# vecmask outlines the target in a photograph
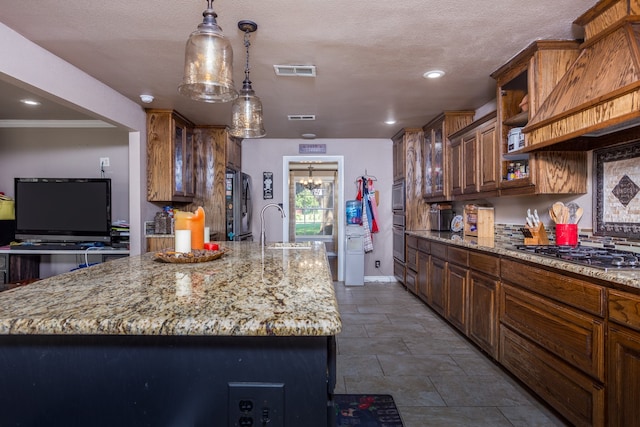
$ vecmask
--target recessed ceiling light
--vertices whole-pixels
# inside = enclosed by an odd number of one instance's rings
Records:
[[[384,122],[385,124],[390,125],[396,124],[396,120],[388,120]]]
[[[445,72],[441,70],[432,70],[424,73],[423,76],[424,78],[433,79],[439,78],[445,75]]]
[[[300,136],[305,139],[314,139],[316,138],[316,134],[312,133],[305,133]]]
[[[33,106],[37,106],[42,104],[38,101],[29,99],[22,99],[21,102],[27,105]]]
[[[149,103],[153,102],[155,96],[147,94],[142,94],[141,93],[140,98],[143,103]]]

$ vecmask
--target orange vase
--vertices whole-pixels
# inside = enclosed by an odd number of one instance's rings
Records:
[[[177,230],[191,230],[191,250],[200,250],[204,249],[204,235],[205,213],[203,207],[198,207],[195,213],[190,212],[178,211],[174,212],[175,228]]]

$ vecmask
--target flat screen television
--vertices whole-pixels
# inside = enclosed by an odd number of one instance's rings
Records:
[[[111,242],[111,180],[107,178],[80,179],[76,178],[14,178],[14,189],[16,228],[16,240],[35,242]]]

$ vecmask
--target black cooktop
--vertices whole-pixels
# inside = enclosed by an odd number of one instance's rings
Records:
[[[538,255],[559,258],[565,261],[569,262],[601,269],[608,271],[623,271],[636,270],[640,271],[640,254],[628,251],[624,251],[613,248],[605,248],[578,246],[538,246],[516,245],[516,248],[523,251],[534,253]]]

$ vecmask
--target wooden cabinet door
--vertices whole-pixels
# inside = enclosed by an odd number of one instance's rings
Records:
[[[610,324],[608,332],[608,425],[614,427],[623,427],[640,426],[640,374],[640,333],[631,330],[617,325]]]
[[[495,359],[498,357],[498,329],[499,325],[498,314],[498,298],[499,280],[472,270],[469,273],[469,305],[468,328],[468,336],[485,351]]]
[[[481,130],[479,136],[479,151],[478,155],[479,161],[479,192],[497,190],[500,179],[499,154],[499,146],[496,131],[496,122],[495,118],[486,128]]]
[[[467,322],[467,288],[468,284],[467,275],[467,268],[449,263],[447,271],[447,284],[446,313],[445,317],[455,326],[461,331],[466,334]]]
[[[435,258],[431,257],[429,272],[429,304],[435,311],[444,316],[446,308],[446,276],[447,262],[439,258]]]
[[[429,267],[430,258],[429,254],[421,251],[418,251],[418,268],[417,289],[419,298],[427,303],[429,299]]]
[[[226,158],[227,167],[237,171],[241,171],[241,139],[233,137],[227,134],[226,147]]]
[[[401,180],[405,178],[405,162],[404,137],[399,137],[393,141],[393,148],[392,152],[393,156],[393,180],[396,181]]]
[[[417,273],[413,270],[409,268],[406,268],[405,273],[405,286],[407,290],[414,294],[418,293],[417,292]]]
[[[147,110],[147,200],[155,202],[192,202],[195,193],[194,142],[192,125],[176,113],[170,110]]]
[[[464,179],[463,152],[462,139],[457,139],[450,142],[449,157],[450,171],[449,175],[451,195],[454,196],[463,194]]]
[[[478,193],[478,169],[477,165],[478,159],[477,140],[477,136],[475,133],[463,139],[463,152],[462,156],[463,166],[463,193],[468,194]]]
[[[605,427],[604,410],[605,391],[602,385],[588,376],[580,372],[561,360],[553,357],[546,351],[502,324],[500,329],[499,362],[534,391],[543,399],[570,421],[571,425],[587,427]]]
[[[605,330],[603,320],[587,313],[556,303],[548,299],[503,283],[501,289],[501,322],[561,359],[594,378],[604,382],[604,334]]]

